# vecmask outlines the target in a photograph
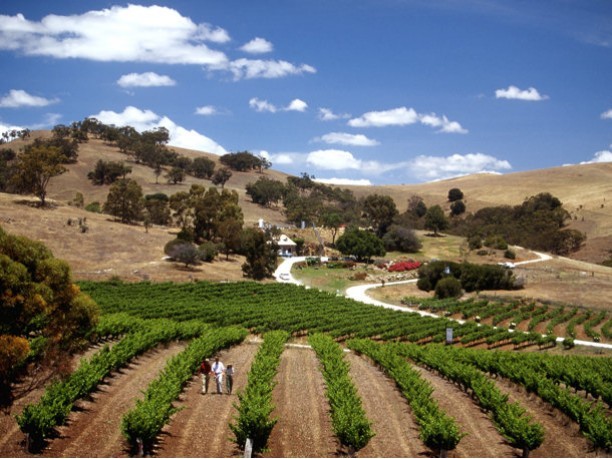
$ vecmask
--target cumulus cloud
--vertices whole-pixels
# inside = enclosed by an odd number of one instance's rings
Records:
[[[140,132],[161,127],[168,129],[170,138],[169,145],[212,153],[220,155],[228,153],[224,148],[213,140],[201,134],[194,130],[190,130],[178,125],[168,117],[164,116],[160,116],[150,110],[142,110],[132,106],[127,106],[122,113],[111,111],[103,111],[91,116],[106,124],[112,124],[118,126],[124,126],[128,125],[133,127]]]
[[[360,179],[338,178],[320,178],[313,180],[316,182],[332,185],[343,185],[364,186],[372,186],[372,182],[368,179]]]
[[[252,54],[261,54],[268,53],[273,51],[273,47],[272,43],[260,37],[257,37],[247,43],[240,48],[244,52]]]
[[[197,107],[195,111],[195,114],[205,116],[210,116],[215,115],[219,112],[218,111],[215,106],[208,105],[206,106]]]
[[[306,162],[310,165],[319,169],[332,170],[361,169],[362,163],[363,162],[355,158],[352,153],[342,150],[328,149],[310,152],[307,156]]]
[[[259,156],[260,156],[272,162],[273,165],[293,165],[297,163],[302,163],[305,155],[298,153],[280,153],[272,154],[264,150],[259,152]]]
[[[300,75],[306,73],[316,73],[316,69],[308,64],[295,65],[289,62],[282,60],[265,60],[249,59],[242,58],[233,61],[226,65],[216,66],[212,67],[213,69],[228,70],[233,74],[235,80],[261,78],[269,79],[280,78],[291,75]]]
[[[373,111],[365,113],[359,117],[349,120],[348,125],[352,127],[375,127],[398,126],[404,126],[417,123],[436,128],[442,133],[459,133],[464,134],[468,132],[457,121],[450,121],[446,116],[438,117],[435,113],[427,114],[421,114],[412,108],[402,107],[381,111]]]
[[[11,89],[9,93],[0,98],[0,107],[7,108],[32,107],[42,107],[57,103],[60,99],[48,99],[41,97],[32,95],[23,90]]]
[[[258,112],[266,112],[275,113],[279,111],[293,111],[304,112],[308,108],[308,104],[304,101],[300,99],[294,99],[285,107],[280,108],[266,100],[263,100],[255,97],[249,100],[249,106],[253,109]]]
[[[349,120],[348,124],[353,127],[373,127],[396,126],[401,126],[413,124],[418,122],[418,113],[412,108],[402,107],[383,111],[374,111],[368,112],[359,117]]]
[[[497,99],[503,98],[504,99],[508,99],[528,101],[540,101],[548,99],[549,97],[545,95],[541,95],[536,88],[532,87],[525,90],[522,90],[515,86],[511,85],[506,89],[499,89],[495,91],[495,95]]]
[[[278,110],[276,106],[270,103],[266,100],[262,100],[258,98],[251,98],[249,101],[249,106],[253,109],[258,112],[269,112],[274,113]]]
[[[340,132],[332,132],[312,140],[323,142],[329,144],[336,144],[354,146],[374,146],[379,145],[379,142],[366,136],[362,134],[352,134]]]
[[[283,60],[258,60],[242,59],[232,60],[223,52],[211,47],[231,41],[229,33],[222,28],[205,23],[196,23],[173,8],[155,5],[147,6],[129,4],[125,6],[113,6],[106,9],[94,10],[78,15],[63,16],[54,14],[46,16],[39,21],[30,21],[20,14],[14,16],[0,15],[0,50],[14,51],[33,56],[46,56],[59,59],[85,59],[104,62],[137,62],[202,65],[206,70],[230,72],[235,80],[257,78],[278,78],[316,72],[315,68],[306,64],[296,65]],[[264,53],[272,50],[272,44],[261,38],[256,38],[243,46],[242,50],[251,53]]]
[[[168,76],[164,75],[160,75],[154,72],[146,72],[141,74],[133,73],[122,75],[117,81],[118,85],[125,88],[132,87],[148,87],[171,86],[176,85],[176,82]]]
[[[24,128],[19,126],[7,124],[0,122],[0,133],[4,133],[10,131],[16,130],[17,131],[23,130]]]
[[[225,30],[203,23],[198,25],[172,8],[160,6],[143,6],[130,4],[126,6],[114,6],[110,8],[71,16],[47,15],[39,22],[27,20],[21,13],[15,16],[0,15],[0,49],[20,51],[27,55],[37,55],[58,58],[80,58],[98,61],[145,62],[180,64],[220,65],[229,61],[224,53],[210,49],[204,42],[221,43],[229,42],[230,36]]]
[[[608,150],[603,150],[595,153],[592,159],[588,161],[581,162],[580,164],[584,164],[603,163],[612,162],[612,151]]]
[[[302,100],[300,99],[295,99],[290,102],[290,104],[284,109],[287,111],[294,111],[303,112],[308,108],[308,104]]]
[[[612,109],[609,109],[601,114],[601,118],[604,119],[612,119]]]
[[[325,121],[331,121],[339,119],[347,119],[351,117],[351,115],[349,114],[338,114],[334,113],[331,109],[325,108],[319,108],[319,114],[318,116],[320,120]]]
[[[408,167],[410,173],[422,180],[438,180],[476,173],[491,172],[497,172],[511,169],[510,163],[482,153],[470,153],[465,155],[455,154],[445,157],[420,155],[409,162]]]

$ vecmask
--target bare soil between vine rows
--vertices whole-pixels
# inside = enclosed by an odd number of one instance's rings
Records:
[[[273,393],[274,415],[278,420],[269,441],[269,449],[262,457],[342,457],[348,455],[334,437],[324,383],[314,351],[305,347],[289,346],[283,352]],[[89,400],[79,401],[77,410],[72,411],[67,425],[59,428],[59,437],[51,440],[41,457],[126,457],[129,453],[121,434],[121,419],[163,367],[167,359],[179,352],[185,346],[174,344],[147,352],[122,371],[114,375]],[[236,371],[233,395],[215,395],[213,380],[207,395],[201,394],[202,384],[197,374],[187,385],[176,405],[181,408],[162,432],[152,454],[163,457],[242,457],[242,452],[236,449],[228,423],[236,416],[237,393],[247,384],[247,375],[258,348],[256,340],[252,339],[219,354],[222,362],[235,364]],[[365,448],[358,453],[358,457],[434,457],[433,453],[419,439],[417,426],[408,404],[392,380],[366,358],[348,352],[346,356],[351,366],[350,373],[376,434]],[[433,396],[444,411],[454,417],[466,435],[448,457],[520,457],[520,451],[509,446],[496,430],[491,420],[466,393],[434,372],[420,368],[419,372],[434,388]],[[546,439],[543,445],[532,453],[532,457],[591,457],[595,455],[578,429],[576,424],[541,400],[513,384],[499,378],[496,382],[509,396],[509,400],[521,403],[545,429]],[[23,436],[9,415],[1,418],[0,457],[30,457],[19,443]]]

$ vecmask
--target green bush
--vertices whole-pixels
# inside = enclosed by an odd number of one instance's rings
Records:
[[[484,244],[487,247],[500,250],[505,250],[509,247],[506,241],[502,236],[498,235],[490,235],[485,239]]]
[[[474,250],[481,249],[482,247],[482,238],[478,235],[474,235],[470,237],[469,236],[468,242],[469,248],[470,250]]]
[[[507,249],[504,253],[504,257],[512,260],[516,259],[516,253],[512,250],[511,249]]]
[[[98,201],[94,201],[85,206],[85,210],[90,212],[97,213],[101,213],[101,207],[99,202]]]
[[[435,293],[436,297],[440,299],[449,298],[457,298],[461,296],[462,292],[462,287],[460,281],[454,277],[445,277],[437,282],[435,289]]]
[[[219,252],[219,249],[218,245],[210,241],[206,241],[198,247],[199,256],[202,261],[208,262],[212,262]]]

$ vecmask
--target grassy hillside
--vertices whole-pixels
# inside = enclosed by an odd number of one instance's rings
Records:
[[[233,257],[228,261],[205,264],[190,272],[178,270],[168,262],[161,261],[164,244],[174,237],[175,229],[154,226],[146,234],[142,226],[120,225],[107,216],[88,213],[67,205],[74,197],[77,191],[83,193],[86,204],[94,201],[105,202],[110,186],[95,186],[86,178],[98,159],[126,162],[132,169],[131,177],[140,183],[145,194],[162,192],[170,195],[179,191],[187,191],[192,184],[197,183],[207,187],[212,185],[210,181],[188,177],[184,183],[176,185],[168,184],[162,175],[157,183],[152,168],[131,163],[126,155],[98,140],[92,139],[80,146],[78,162],[69,166],[68,172],[51,180],[48,197],[56,202],[56,208],[42,210],[15,203],[23,201],[23,197],[11,195],[0,195],[0,225],[10,231],[40,240],[49,245],[57,256],[70,262],[77,277],[100,279],[116,275],[133,279],[145,278],[186,280],[190,278],[217,279],[238,279],[242,277],[240,257]],[[610,257],[609,251],[612,247],[612,213],[608,208],[612,203],[612,163],[566,167],[502,175],[476,175],[438,182],[412,185],[397,185],[370,187],[351,187],[357,196],[373,193],[388,194],[394,198],[400,211],[404,211],[409,197],[414,194],[422,196],[428,206],[440,204],[448,209],[447,197],[449,188],[459,188],[464,192],[468,213],[486,206],[506,204],[513,205],[519,204],[527,197],[546,191],[560,198],[575,219],[571,226],[587,233],[587,245],[575,258],[597,262]],[[254,205],[246,195],[244,186],[261,176],[256,172],[244,173],[235,171],[225,187],[237,191],[247,224],[254,225],[259,218],[275,223],[284,223],[284,217],[280,209],[269,209]],[[90,231],[85,234],[78,233],[76,227],[67,227],[68,218],[87,218]],[[190,150],[174,148],[179,153],[193,158],[203,154],[218,164],[218,156]],[[269,169],[264,176],[285,181],[288,175]],[[16,140],[11,146],[17,150],[24,144]],[[37,131],[33,136],[49,136],[49,132]]]

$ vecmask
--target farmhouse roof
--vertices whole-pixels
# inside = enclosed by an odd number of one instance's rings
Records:
[[[281,234],[278,241],[278,245],[281,246],[296,246],[298,245],[287,236],[285,234]]]

